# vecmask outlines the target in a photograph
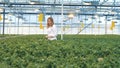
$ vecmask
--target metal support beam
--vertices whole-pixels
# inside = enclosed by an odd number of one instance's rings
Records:
[[[2,33],[4,36],[5,32],[5,9],[3,9],[3,33]]]
[[[96,15],[93,13],[78,13],[78,15]],[[25,15],[30,14],[32,14],[35,15],[40,13],[32,13],[28,12],[30,13],[25,12],[21,12],[18,14],[27,14]],[[113,14],[99,14],[97,15],[104,16],[116,16]],[[46,15],[52,15],[53,13],[46,12]],[[53,14],[57,15],[61,15],[61,13],[59,12]],[[8,14],[10,12],[6,12],[4,13],[0,13],[1,14]],[[70,13],[63,13],[63,15],[68,15]],[[15,13],[13,14],[17,14],[19,13]],[[119,15],[118,13],[117,15]]]
[[[107,34],[107,16],[105,16],[105,34]]]
[[[64,4],[64,6],[92,6],[105,7],[120,7],[120,5],[87,5],[75,4]],[[10,5],[14,5],[12,6],[19,5],[32,5],[28,3],[10,3]],[[38,6],[42,5],[51,6],[53,5],[57,6],[61,6],[61,4],[31,4],[34,5],[40,5]],[[0,3],[1,4],[7,4],[5,3]]]
[[[64,11],[64,6],[62,1],[62,8],[61,8],[61,17],[62,17],[62,19],[61,19],[61,40],[63,40],[63,11]],[[63,1],[63,0],[62,0]]]

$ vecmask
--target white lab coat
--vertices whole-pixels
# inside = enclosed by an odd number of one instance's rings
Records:
[[[53,38],[48,38],[48,40],[57,40],[57,29],[55,25],[53,25],[53,26],[48,28],[47,31],[48,36],[53,36]]]

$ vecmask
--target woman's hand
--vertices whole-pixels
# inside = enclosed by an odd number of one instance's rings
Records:
[[[45,36],[45,38],[48,38],[48,36]]]
[[[44,36],[47,38],[54,38],[54,36]]]
[[[48,36],[48,38],[54,38],[54,36]]]

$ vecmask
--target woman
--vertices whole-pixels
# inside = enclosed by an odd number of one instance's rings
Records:
[[[55,25],[54,24],[53,18],[51,17],[50,16],[47,20],[47,34],[46,38],[49,40],[57,40],[57,30]]]

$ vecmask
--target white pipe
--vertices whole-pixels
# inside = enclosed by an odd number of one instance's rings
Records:
[[[61,15],[62,19],[61,20],[61,40],[63,40],[63,0],[62,1]]]

